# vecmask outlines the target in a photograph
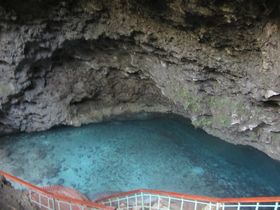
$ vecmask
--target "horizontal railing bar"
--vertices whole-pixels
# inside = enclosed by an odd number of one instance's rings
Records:
[[[156,190],[138,189],[139,190],[134,190],[126,192],[115,194],[97,199],[96,202],[100,202],[100,201],[114,198],[118,198],[127,196],[132,194],[136,194],[145,193],[159,195],[164,196],[175,197],[181,199],[189,200],[189,199],[193,200],[210,202],[219,203],[257,203],[257,202],[261,203],[276,202],[280,202],[280,196],[262,197],[258,197],[238,198],[222,198],[203,196],[193,195],[189,194],[185,194],[173,192],[160,191]]]
[[[239,205],[241,207],[256,207],[256,203],[255,205],[253,204],[251,205]],[[275,205],[270,204],[272,205],[262,205],[260,204],[257,206],[262,207],[274,207]],[[225,207],[237,207],[239,206],[235,204],[234,205],[226,204],[225,203]]]
[[[136,196],[130,196],[132,197],[126,196],[122,197],[111,198],[109,199],[113,202],[115,202],[119,200],[120,202],[124,200],[125,202],[127,198],[131,199],[132,198],[136,198]],[[183,198],[184,202],[193,203],[197,202],[199,204],[205,204],[209,205],[209,203],[201,201],[193,200],[188,200],[184,199]],[[182,199],[177,198],[173,198],[169,196],[161,196],[160,194],[160,198],[169,199],[169,198],[173,201],[181,201]],[[155,197],[158,195],[152,194],[143,194],[143,198],[144,196],[148,196],[151,195],[152,197],[155,196]],[[137,197],[141,197],[141,194],[140,194],[138,195],[137,196]],[[109,201],[105,201],[107,202],[101,202],[104,203],[109,203]],[[215,202],[212,204],[215,205]]]
[[[117,197],[118,198],[110,198],[111,202],[118,202],[118,201],[120,202],[125,201],[125,203],[127,199],[135,199],[136,197],[140,198],[143,197],[147,197],[151,195],[152,197],[158,197],[158,196],[159,195],[149,194],[144,194],[140,193],[142,194],[137,194],[130,196],[125,196],[121,198]],[[195,203],[205,205],[209,205],[209,203],[203,202],[202,201],[190,200],[183,199],[183,200],[186,203]],[[177,201],[181,202],[182,200],[182,199],[176,198],[170,198],[170,196],[162,196],[160,195],[159,197],[164,199],[169,199],[169,198],[173,201]],[[110,204],[110,202],[108,201],[106,201],[101,203],[105,204]],[[216,203],[212,203],[211,206],[216,206]],[[159,198],[155,198],[157,199]]]
[[[217,198],[213,198],[205,196],[201,196],[186,194],[171,192],[160,191],[156,190],[138,189],[139,190],[135,190],[127,192],[120,193],[109,196],[108,196],[95,200],[96,202],[100,202],[101,200],[105,200],[116,197],[122,197],[133,194],[146,193],[160,195],[166,196],[170,196],[182,199],[182,198],[187,199],[204,201],[211,202],[218,202],[219,199]]]
[[[261,203],[278,202],[280,202],[280,196],[273,196],[269,197],[256,197],[240,198],[221,198],[219,201],[219,203],[259,203],[257,202]]]

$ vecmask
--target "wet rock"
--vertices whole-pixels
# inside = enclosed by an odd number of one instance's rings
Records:
[[[21,167],[13,169],[12,170],[12,174],[16,176],[22,176],[24,173],[24,169]]]
[[[0,149],[0,160],[3,159],[7,158],[11,155],[11,151],[8,149]]]
[[[42,149],[38,149],[40,150],[36,150],[35,154],[38,159],[45,159],[45,157],[46,157],[48,153],[44,150]]]
[[[63,178],[60,178],[57,183],[57,185],[63,185],[65,181]]]
[[[51,166],[48,168],[47,169],[43,174],[43,177],[45,177],[49,179],[52,178],[58,177],[58,173],[60,172],[60,167],[56,166]]]
[[[35,185],[37,185],[41,184],[42,181],[39,179],[31,179],[31,183]]]

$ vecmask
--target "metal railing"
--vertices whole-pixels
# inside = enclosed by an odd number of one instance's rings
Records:
[[[117,194],[96,200],[96,202],[107,206],[111,206],[116,208],[119,210],[186,210],[263,210],[267,209],[274,210],[280,210],[280,197],[264,197],[242,198],[217,198],[184,194],[151,190],[140,189],[124,193]]]
[[[30,201],[32,203],[38,207],[43,210],[101,210],[99,209],[110,210],[115,209],[115,208],[107,206],[90,201],[88,201],[72,198],[68,196],[61,195],[51,192],[47,191],[46,189],[35,186],[14,176],[10,174],[0,170],[0,175],[12,183],[18,185],[22,188],[24,193],[26,193],[27,197]]]
[[[27,197],[30,201],[41,209],[46,210],[98,210],[102,209],[107,210],[111,210],[115,209],[120,210],[267,210],[280,210],[280,197],[263,197],[241,198],[217,198],[211,197],[177,193],[142,189],[121,193],[115,194],[95,200],[94,202],[75,198],[59,194],[45,190],[48,188],[41,188],[33,185],[7,173],[0,170],[0,175],[4,176],[6,179],[22,187],[26,193]]]

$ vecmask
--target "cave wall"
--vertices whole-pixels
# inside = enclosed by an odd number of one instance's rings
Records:
[[[279,5],[278,1],[230,0],[223,1],[217,0],[153,0],[121,0],[111,1],[107,0],[53,1],[30,0],[23,2],[16,0],[1,0],[0,7],[0,133],[44,130],[60,124],[75,125],[103,120],[122,113],[146,112],[173,112],[190,118],[195,126],[200,127],[212,134],[233,143],[251,145],[265,152],[273,158],[280,159],[280,65],[279,56],[280,52]]]

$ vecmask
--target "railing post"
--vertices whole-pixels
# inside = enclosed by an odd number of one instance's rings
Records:
[[[42,207],[41,202],[41,195],[42,194],[38,193],[39,197],[39,206]]]
[[[55,203],[55,199],[53,198],[52,197],[53,210],[56,210]]]
[[[47,196],[46,195],[48,206],[48,210],[49,210],[53,209],[51,207],[51,202],[49,197]]]
[[[149,198],[150,198],[149,207],[150,210],[152,209],[152,203],[151,205],[152,201],[152,198],[150,193]]]
[[[47,198],[48,208],[49,210],[50,208],[50,201],[49,197],[45,197]]]
[[[216,203],[216,210],[220,210],[219,209],[220,204],[218,203]]]
[[[170,209],[171,202],[171,198],[169,196],[168,203],[168,210]]]
[[[258,210],[259,208],[259,201],[256,205],[256,206],[255,210]]]
[[[58,205],[58,210],[60,210],[60,203],[58,199],[56,202]]]
[[[182,198],[181,201],[181,205],[180,210],[183,210],[183,206],[185,204],[182,202],[184,202]]]
[[[29,198],[32,203],[32,197],[31,190],[29,190]]]
[[[144,196],[142,191],[141,193],[141,201],[142,209],[144,209]]]
[[[197,201],[195,200],[194,210],[197,210]]]
[[[238,203],[238,206],[237,210],[240,210],[240,203]]]
[[[138,209],[138,198],[136,193],[135,199],[136,205],[136,209]]]
[[[277,210],[278,208],[279,203],[277,201],[275,204],[274,210]]]

